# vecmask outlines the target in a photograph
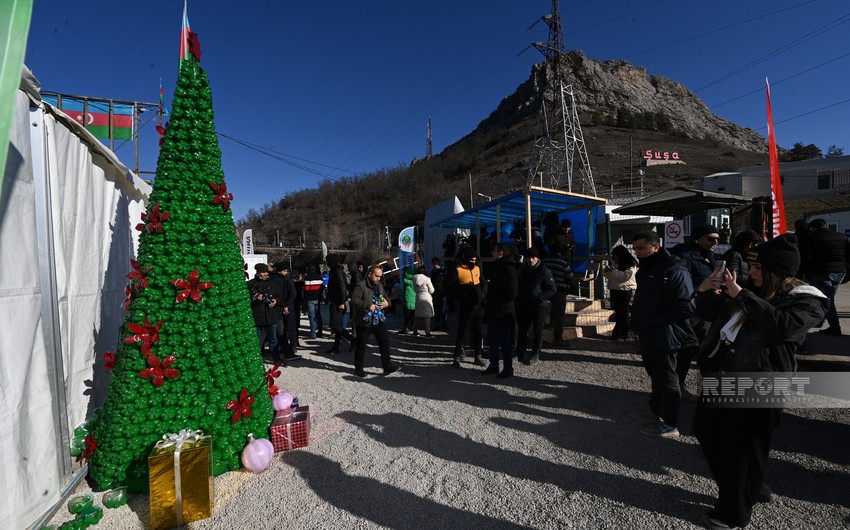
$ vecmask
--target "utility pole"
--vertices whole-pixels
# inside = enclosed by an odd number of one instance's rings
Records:
[[[470,172],[469,174],[469,181],[470,201],[470,208],[473,207],[474,203],[473,191],[472,180],[472,176]]]
[[[579,121],[572,85],[564,85],[562,69],[562,60],[566,60],[574,69],[575,67],[566,55],[561,18],[559,12],[558,0],[552,0],[552,13],[540,18],[549,28],[547,43],[537,42],[531,44],[546,58],[538,73],[540,80],[540,109],[535,130],[535,137],[530,165],[530,171],[526,179],[526,185],[533,185],[539,172],[542,184],[544,173],[552,189],[566,188],[566,191],[572,192],[574,159],[577,154],[581,163],[582,181],[582,192],[588,192],[595,196],[596,192],[585,144]]]

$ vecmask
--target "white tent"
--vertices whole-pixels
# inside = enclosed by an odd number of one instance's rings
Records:
[[[137,241],[136,227],[151,188],[125,167],[112,152],[70,118],[40,100],[38,83],[26,68],[16,98],[6,165],[0,193],[0,441],[0,528],[24,528],[32,524],[62,498],[63,491],[86,471],[70,460],[69,443],[74,427],[85,420],[89,411],[102,403],[109,374],[103,367],[102,353],[116,348],[123,319],[121,303]]]
[[[443,244],[449,234],[455,234],[468,235],[469,230],[439,227],[432,226],[433,223],[457,213],[463,212],[464,209],[459,199],[455,196],[439,203],[428,209],[425,214],[423,264],[429,269],[432,257],[443,257]]]

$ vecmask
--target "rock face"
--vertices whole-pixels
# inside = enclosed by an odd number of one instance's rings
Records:
[[[664,77],[647,74],[646,69],[621,60],[600,62],[587,58],[581,51],[575,50],[567,54],[568,60],[561,61],[564,85],[571,85],[582,124],[586,124],[592,118],[613,121],[624,111],[636,114],[657,113],[669,119],[669,132],[693,139],[708,141],[751,152],[762,153],[767,151],[765,139],[753,130],[741,127],[717,116],[695,95],[682,85]],[[515,93],[505,98],[494,112],[479,125],[479,129],[487,130],[495,126],[516,122],[538,112],[541,90],[553,76],[552,62],[535,65],[529,80],[519,86]]]

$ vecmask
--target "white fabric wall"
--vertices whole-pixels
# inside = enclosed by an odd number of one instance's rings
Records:
[[[120,306],[137,237],[133,229],[139,221],[150,187],[129,171],[110,151],[61,113],[46,105],[31,109],[31,96],[19,90],[0,202],[0,402],[0,517],[0,528],[26,528],[58,501],[62,490],[72,478],[67,443],[75,426],[84,421],[88,411],[104,400],[108,374],[103,368],[102,352],[116,347],[124,314]]]

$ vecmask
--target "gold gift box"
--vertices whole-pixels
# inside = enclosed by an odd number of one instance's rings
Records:
[[[212,462],[212,441],[210,436],[196,436],[183,443],[178,455],[174,442],[169,444],[167,440],[157,443],[148,458],[150,503],[150,522],[152,530],[163,530],[194,521],[211,517],[214,500]],[[177,488],[178,482],[180,486],[180,498],[182,522],[178,516],[178,501]],[[179,482],[174,472],[179,467]]]

